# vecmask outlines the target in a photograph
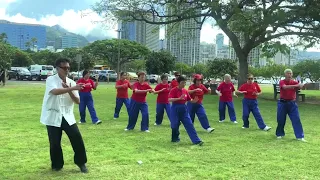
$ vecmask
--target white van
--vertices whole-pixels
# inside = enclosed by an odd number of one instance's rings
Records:
[[[35,79],[39,81],[47,78],[47,77],[55,74],[54,67],[51,65],[39,65],[35,64],[37,65],[32,65],[28,68],[31,74],[31,79]]]

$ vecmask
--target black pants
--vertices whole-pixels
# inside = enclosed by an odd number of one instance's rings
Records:
[[[87,161],[86,152],[83,140],[79,130],[77,124],[74,124],[70,126],[67,121],[63,118],[62,120],[61,127],[47,126],[47,128],[49,139],[50,145],[50,149],[51,167],[55,169],[59,169],[63,167],[64,163],[63,154],[62,150],[61,145],[62,130],[66,131],[65,132],[68,136],[74,151],[74,163],[78,165],[82,165],[86,163]]]

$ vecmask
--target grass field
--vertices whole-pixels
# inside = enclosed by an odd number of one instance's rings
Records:
[[[81,174],[78,169],[73,163],[73,152],[69,141],[65,133],[62,140],[65,162],[64,169],[60,172],[52,172],[50,168],[49,147],[46,129],[39,121],[42,101],[45,85],[13,85],[9,83],[7,87],[0,89],[1,105],[0,112],[0,179],[73,179],[161,179],[275,179],[319,179],[319,170],[320,164],[319,157],[320,135],[318,112],[319,105],[299,104],[300,112],[307,143],[296,141],[289,120],[286,127],[287,136],[283,139],[277,140],[275,136],[276,120],[276,102],[268,100],[259,100],[262,115],[269,126],[274,128],[268,132],[259,131],[252,117],[250,129],[242,129],[241,110],[241,98],[235,99],[235,106],[239,124],[226,123],[218,123],[218,114],[217,110],[218,98],[210,95],[205,97],[204,104],[212,127],[217,129],[210,135],[202,129],[197,120],[195,125],[200,137],[205,143],[202,147],[192,145],[183,127],[181,129],[181,142],[177,144],[170,143],[171,131],[167,117],[161,127],[154,127],[155,113],[155,95],[148,95],[150,118],[150,133],[140,132],[140,116],[135,130],[128,132],[123,131],[127,123],[127,117],[124,107],[118,120],[112,119],[115,103],[115,90],[112,85],[101,85],[97,91],[93,92],[96,110],[103,123],[97,126],[90,123],[79,125],[86,146],[88,159],[87,166],[89,170],[89,174]],[[272,100],[271,88],[262,86],[266,96],[270,95]],[[77,119],[79,119],[78,106],[74,106]],[[311,97],[317,93],[309,91]],[[140,160],[144,163],[140,165],[136,162]],[[88,113],[86,121],[90,122]]]

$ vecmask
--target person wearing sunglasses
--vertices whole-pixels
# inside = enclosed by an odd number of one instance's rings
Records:
[[[74,163],[79,167],[81,172],[85,173],[89,172],[85,165],[87,161],[86,151],[82,137],[75,120],[74,111],[74,103],[80,104],[80,100],[78,91],[84,88],[84,84],[81,83],[77,84],[72,80],[67,77],[69,73],[70,68],[69,64],[70,60],[65,58],[61,58],[56,61],[55,66],[57,70],[57,75],[49,76],[46,80],[46,88],[44,96],[40,121],[42,124],[46,125],[50,144],[50,148],[51,166],[52,170],[56,171],[60,171],[63,167],[64,164],[63,153],[61,146],[62,131],[65,131],[71,143],[72,147],[74,151]]]
[[[258,84],[254,82],[254,77],[252,74],[248,74],[247,79],[247,83],[246,83],[241,86],[240,87],[237,92],[245,95],[242,101],[243,109],[243,113],[242,117],[243,121],[243,127],[241,128],[245,129],[249,128],[249,115],[251,111],[252,113],[260,130],[268,131],[272,128],[265,124],[263,119],[260,113],[259,107],[258,106],[257,97],[262,93],[260,88]]]
[[[202,103],[204,95],[205,94],[210,93],[210,90],[209,90],[202,84],[203,80],[202,75],[198,74],[196,74],[194,75],[193,84],[189,86],[188,92],[193,100],[196,96],[198,99],[199,100],[195,103],[188,102],[187,105],[188,109],[192,122],[193,124],[194,122],[195,116],[196,114],[198,118],[202,127],[208,132],[210,133],[214,131],[215,129],[210,127],[209,123],[204,107]]]
[[[130,104],[129,118],[127,127],[124,131],[132,130],[134,129],[138,118],[139,112],[140,110],[142,115],[141,127],[141,131],[146,132],[150,132],[149,129],[149,118],[148,105],[146,101],[146,97],[148,92],[150,93],[154,92],[153,90],[147,82],[145,82],[146,76],[147,75],[143,72],[139,72],[138,75],[138,80],[140,80],[132,85],[133,93],[131,97]]]
[[[180,73],[179,72],[175,72],[174,75],[175,75],[175,79],[172,80],[170,84],[170,89],[172,89],[178,86],[179,84],[177,81],[178,77],[180,77]]]
[[[221,123],[225,121],[225,116],[226,106],[228,107],[228,111],[230,119],[233,123],[237,124],[235,111],[233,102],[233,98],[232,96],[238,97],[236,94],[234,86],[231,81],[231,77],[229,74],[225,74],[224,78],[224,82],[221,83],[216,90],[217,95],[220,96],[219,103],[219,122],[221,122]]]
[[[86,115],[86,106],[88,109],[91,117],[92,123],[97,125],[102,123],[102,121],[98,119],[94,106],[94,103],[93,98],[91,92],[92,90],[96,90],[98,85],[98,81],[99,77],[98,76],[94,77],[96,78],[96,82],[94,82],[91,78],[90,80],[90,75],[89,71],[85,70],[84,70],[82,74],[83,75],[82,78],[77,81],[77,84],[84,84],[84,88],[79,91],[80,99],[80,103],[79,107],[80,117],[81,118],[79,123],[81,124],[86,123],[86,119],[85,121]]]
[[[162,124],[164,113],[164,111],[166,111],[168,118],[170,114],[170,104],[168,99],[170,90],[169,91],[168,76],[164,74],[162,75],[161,76],[161,80],[162,82],[157,85],[154,90],[154,94],[158,94],[157,98],[156,111],[156,117],[155,126],[160,125]]]

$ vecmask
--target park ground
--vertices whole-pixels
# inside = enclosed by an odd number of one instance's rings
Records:
[[[46,129],[39,121],[43,96],[45,88],[44,83],[34,84],[20,84],[9,82],[7,86],[0,88],[0,99],[1,105],[0,112],[0,179],[42,179],[154,179],[269,179],[319,179],[319,169],[320,165],[319,156],[320,141],[319,105],[304,103],[299,104],[300,112],[307,143],[296,141],[289,120],[286,127],[286,137],[278,141],[275,136],[276,118],[276,103],[273,99],[272,88],[268,86],[261,86],[265,93],[259,103],[260,109],[266,123],[273,128],[268,132],[258,130],[254,119],[250,118],[250,129],[242,129],[241,110],[241,97],[235,99],[235,107],[239,124],[233,124],[229,122],[218,123],[218,114],[217,110],[218,100],[217,96],[209,95],[205,97],[204,103],[211,125],[216,129],[211,135],[204,131],[196,120],[195,126],[201,139],[206,143],[202,147],[192,145],[185,131],[181,125],[181,142],[177,144],[170,143],[171,133],[168,119],[166,117],[162,126],[158,127],[153,126],[155,118],[155,102],[156,96],[149,94],[148,98],[150,117],[150,133],[140,132],[140,116],[135,130],[130,132],[124,132],[127,122],[127,115],[124,107],[118,120],[113,120],[113,114],[115,103],[115,90],[113,84],[101,84],[93,94],[97,113],[103,123],[97,126],[90,123],[79,125],[87,150],[89,174],[80,174],[78,169],[73,163],[73,152],[67,136],[63,135],[62,143],[65,161],[64,169],[60,172],[54,172],[50,171],[49,146]],[[304,91],[308,101],[316,101],[320,96],[318,91]],[[76,104],[75,109],[76,118],[79,119],[78,107]],[[90,118],[87,113],[87,121],[90,122]],[[136,162],[143,161],[142,165]]]

